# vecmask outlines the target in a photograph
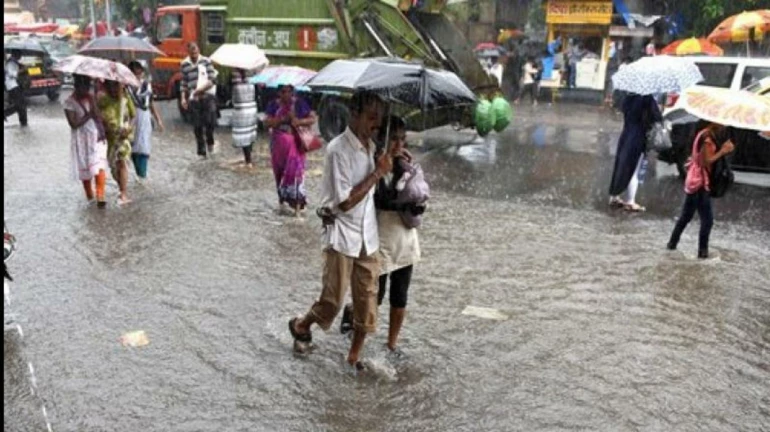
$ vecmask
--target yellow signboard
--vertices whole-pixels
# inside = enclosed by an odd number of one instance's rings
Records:
[[[550,24],[602,24],[609,25],[612,19],[613,5],[611,0],[585,1],[557,0],[549,0],[547,6],[546,22]]]

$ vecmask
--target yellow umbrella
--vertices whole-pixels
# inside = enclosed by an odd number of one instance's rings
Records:
[[[770,98],[749,92],[717,88],[691,88],[684,91],[682,98],[685,110],[695,116],[705,120],[733,127],[761,131],[767,131],[770,126]]]
[[[708,40],[715,43],[736,42],[746,42],[750,40],[753,31],[755,41],[762,41],[765,32],[770,32],[770,9],[761,10],[746,12],[728,18],[716,27],[708,37]]]
[[[692,38],[676,41],[665,47],[661,52],[661,54],[674,55],[682,55],[703,54],[715,56],[723,56],[723,50],[716,45],[702,38]]]

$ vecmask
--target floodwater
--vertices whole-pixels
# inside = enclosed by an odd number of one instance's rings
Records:
[[[86,206],[80,185],[68,179],[69,150],[68,129],[59,105],[34,100],[28,130],[19,130],[15,118],[5,126],[4,219],[18,240],[18,252],[9,265],[13,277],[13,306],[25,335],[6,334],[4,341],[4,431],[80,431],[765,431],[770,429],[770,188],[738,185],[729,196],[715,202],[716,223],[712,235],[712,260],[696,261],[697,219],[685,233],[678,252],[667,252],[664,247],[684,196],[671,168],[654,164],[637,198],[650,209],[644,215],[607,210],[605,197],[620,123],[610,115],[589,107],[520,107],[514,125],[505,133],[478,140],[466,132],[438,131],[424,135],[419,158],[435,190],[420,233],[424,259],[415,271],[401,344],[407,359],[394,361],[385,356],[387,306],[382,306],[379,332],[369,339],[365,352],[375,372],[357,378],[344,364],[348,343],[337,331],[315,332],[316,350],[307,357],[294,357],[286,321],[307,309],[320,291],[319,223],[312,214],[301,220],[279,215],[264,144],[259,147],[256,172],[235,171],[228,163],[238,160],[224,128],[217,131],[225,147],[212,161],[197,161],[191,131],[179,123],[171,105],[164,106],[168,131],[157,135],[147,185],[131,184],[134,204],[102,210]],[[311,202],[318,198],[321,155],[313,154],[309,163],[308,186]],[[144,329],[151,343],[138,349],[120,346],[121,334]],[[507,319],[491,320],[460,314],[468,306],[495,308]],[[114,183],[107,192],[116,199]]]

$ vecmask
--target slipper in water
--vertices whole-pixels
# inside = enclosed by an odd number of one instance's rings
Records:
[[[625,206],[625,203],[618,197],[611,197],[608,204],[611,208],[621,208]]]
[[[624,206],[624,210],[631,212],[645,212],[646,208],[635,203],[631,204],[625,204]]]
[[[298,333],[295,328],[295,324],[298,318],[294,318],[289,321],[289,329],[291,334],[295,341],[303,343],[312,343],[312,333],[308,332],[303,334]]]

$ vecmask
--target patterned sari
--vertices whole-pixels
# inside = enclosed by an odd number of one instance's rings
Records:
[[[273,128],[271,138],[271,160],[280,204],[286,203],[293,208],[304,209],[307,203],[304,182],[304,175],[306,158],[304,153],[300,151],[299,146],[291,129],[287,124]],[[266,112],[269,116],[281,118],[287,115],[294,109],[297,119],[303,119],[310,115],[311,109],[307,102],[299,98],[294,98],[292,104],[281,104],[279,100],[275,100],[268,105]]]

